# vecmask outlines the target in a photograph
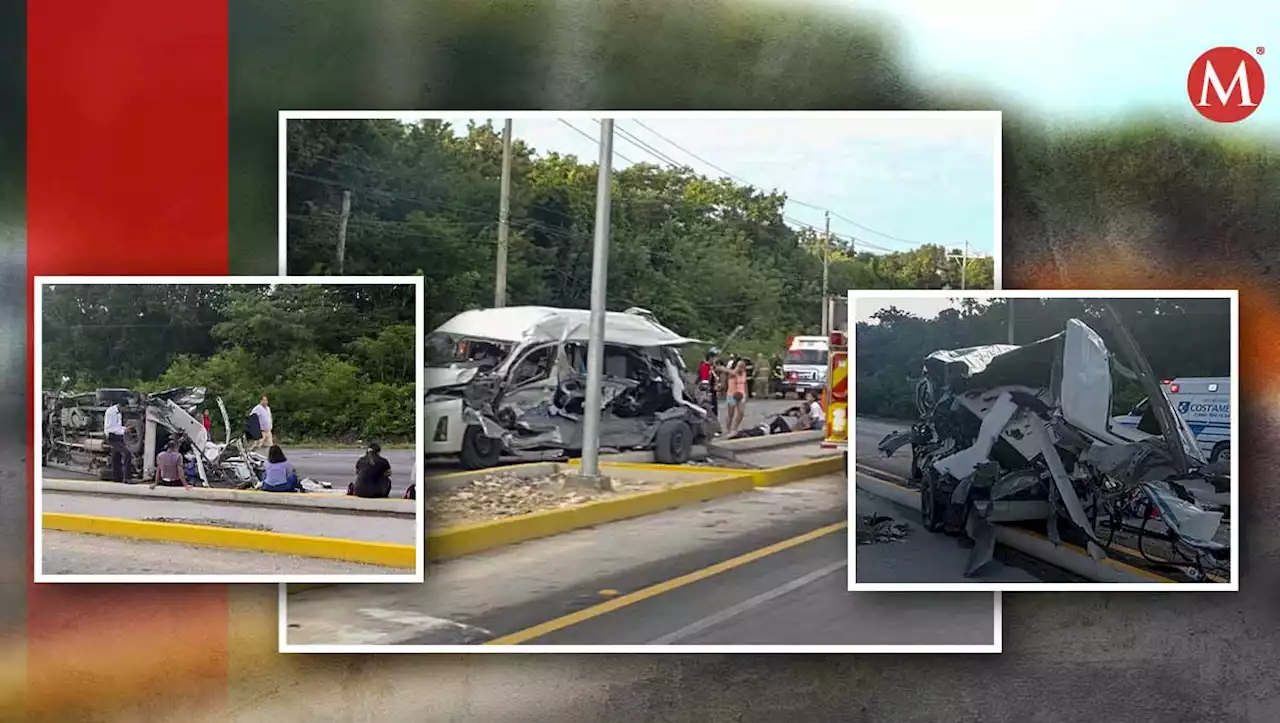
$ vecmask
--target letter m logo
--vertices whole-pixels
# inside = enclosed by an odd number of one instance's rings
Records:
[[[1218,47],[1204,53],[1193,63],[1188,76],[1187,92],[1192,104],[1201,115],[1216,122],[1227,123],[1240,121],[1252,114],[1261,102],[1265,89],[1265,80],[1262,67],[1254,56],[1238,47]]]

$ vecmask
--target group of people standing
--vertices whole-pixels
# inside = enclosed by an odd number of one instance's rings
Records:
[[[742,431],[747,403],[751,396],[749,388],[750,378],[746,358],[733,358],[727,364],[721,363],[717,350],[711,350],[706,355],[698,370],[698,385],[703,394],[708,395],[712,413],[719,418],[719,399],[722,392],[726,401],[727,415],[724,421],[724,435],[731,438]],[[810,391],[805,395],[804,404],[789,410],[786,414],[794,416],[798,419],[790,431],[821,429],[825,423],[825,416],[816,393]],[[774,420],[770,427],[778,427],[778,420]]]

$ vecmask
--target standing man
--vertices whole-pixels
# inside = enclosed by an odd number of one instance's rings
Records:
[[[698,375],[699,388],[709,395],[712,415],[718,418],[718,380],[716,372],[716,367],[718,363],[718,351],[712,348],[706,355],[704,361],[700,364]]]
[[[132,459],[125,438],[126,431],[118,403],[114,403],[108,407],[104,416],[104,430],[110,451],[111,468],[113,481],[119,483],[126,483],[131,475]]]
[[[265,446],[269,448],[274,445],[272,430],[272,414],[269,405],[269,398],[265,395],[261,397],[259,404],[251,410],[251,414],[255,415],[258,419],[261,432],[261,436],[254,445],[254,448]]]

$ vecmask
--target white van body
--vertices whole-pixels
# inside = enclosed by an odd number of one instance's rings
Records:
[[[830,341],[826,336],[794,336],[790,341],[783,362],[783,372],[779,387],[781,393],[795,392],[798,397],[809,391],[822,392],[826,385],[829,360]]]
[[[1207,460],[1211,462],[1230,460],[1231,451],[1231,421],[1230,388],[1231,381],[1229,377],[1184,378],[1161,381],[1162,388],[1171,405],[1184,420],[1194,436],[1198,446]],[[1136,430],[1147,403],[1145,399],[1127,414],[1115,418],[1114,423],[1119,426]]]
[[[453,457],[462,452],[468,427],[480,427],[486,437],[500,442],[508,432],[495,420],[479,414],[465,399],[466,394],[443,394],[438,392],[467,386],[473,381],[486,376],[512,394],[538,399],[551,397],[557,384],[554,374],[526,379],[522,372],[531,359],[573,346],[576,352],[561,361],[585,375],[585,355],[589,334],[590,312],[586,310],[526,306],[470,310],[456,315],[426,337],[429,349],[425,380],[425,454],[429,457]],[[675,349],[696,341],[678,334],[662,325],[645,309],[634,308],[605,314],[604,342],[608,345],[638,349],[668,360],[668,376],[678,400],[684,400],[683,363]],[[432,362],[432,357],[462,348],[487,350],[486,358],[449,358]],[[619,360],[605,359],[605,377],[624,377],[627,370],[609,368]]]

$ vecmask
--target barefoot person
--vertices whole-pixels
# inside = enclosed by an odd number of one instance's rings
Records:
[[[732,435],[738,430],[743,421],[747,396],[747,374],[745,360],[740,358],[733,362],[728,372],[726,401],[728,406],[727,434]]]

